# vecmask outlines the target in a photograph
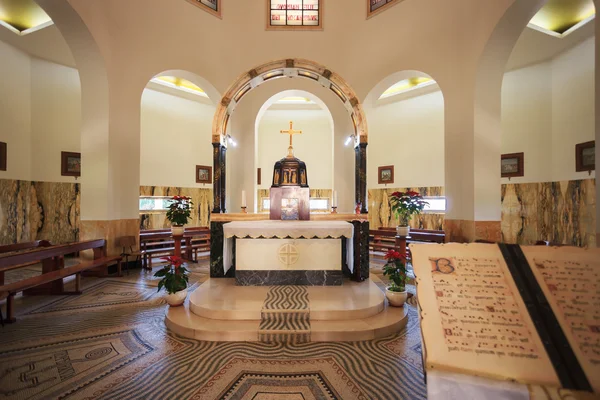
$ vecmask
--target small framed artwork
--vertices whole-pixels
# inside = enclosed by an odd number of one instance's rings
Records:
[[[195,5],[201,9],[219,18],[222,18],[222,0],[186,0],[190,3]]]
[[[394,182],[394,166],[392,165],[390,166],[382,166],[378,167],[378,183],[381,184],[393,184]]]
[[[576,172],[588,171],[591,175],[591,171],[595,170],[595,141],[588,142],[582,143],[576,145]]]
[[[524,153],[519,153],[503,154],[501,157],[501,177],[504,178],[520,177],[524,176]]]
[[[208,166],[203,166],[197,165],[196,168],[196,182],[199,183],[212,183],[212,167]]]
[[[81,174],[81,153],[73,152],[66,152],[62,151],[61,154],[61,176],[70,176],[79,177]]]
[[[7,169],[7,143],[3,142],[0,142],[0,171],[6,171]]]

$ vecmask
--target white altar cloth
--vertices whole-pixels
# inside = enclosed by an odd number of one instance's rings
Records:
[[[231,268],[233,256],[233,238],[247,238],[245,237],[257,238],[261,237],[268,238],[285,238],[289,237],[293,239],[303,238],[307,239],[318,238],[346,238],[346,259],[349,270],[353,273],[353,263],[354,259],[353,250],[353,239],[354,227],[351,223],[343,221],[291,221],[266,220],[262,221],[235,221],[227,223],[223,225],[224,236],[223,255],[224,274]]]

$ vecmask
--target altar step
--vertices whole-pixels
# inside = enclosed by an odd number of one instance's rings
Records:
[[[310,336],[310,342],[343,341],[362,341],[385,337],[400,331],[406,325],[408,316],[406,306],[404,308],[390,307],[386,305],[382,312],[373,316],[366,318],[339,320],[327,320],[311,321]],[[244,341],[259,342],[260,320],[220,320],[201,317],[195,314],[187,307],[168,308],[166,315],[166,324],[169,329],[182,336],[204,341]]]
[[[259,327],[258,336],[259,341],[267,343],[303,343],[310,342],[311,338],[311,329],[308,293],[307,289],[302,286],[273,286],[268,290],[261,314],[261,322]]]
[[[166,317],[167,327],[176,333],[189,338],[207,341],[260,341],[292,343],[330,341],[359,341],[385,337],[401,330],[407,324],[407,311],[403,308],[389,307],[381,290],[371,280],[361,283],[346,281],[342,287],[305,287],[305,291],[299,290],[285,301],[279,301],[269,287],[240,287],[234,285],[233,280],[221,279],[210,279],[193,292],[184,307],[169,308]],[[294,288],[275,287],[289,295]]]

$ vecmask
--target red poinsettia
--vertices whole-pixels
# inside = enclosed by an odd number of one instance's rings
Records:
[[[392,262],[396,260],[401,260],[406,259],[405,255],[403,255],[399,252],[395,250],[391,249],[384,255],[384,257],[385,259],[391,262]]]
[[[182,258],[178,256],[168,256],[166,257],[161,257],[161,259],[169,263],[176,269],[181,266],[184,262]]]

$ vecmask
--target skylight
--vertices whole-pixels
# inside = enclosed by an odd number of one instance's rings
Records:
[[[595,8],[592,0],[549,0],[538,12],[531,20],[527,27],[534,29],[552,36],[562,38],[583,26],[595,17]]]
[[[193,83],[185,79],[176,77],[168,76],[160,76],[152,79],[151,82],[164,86],[179,90],[196,95],[204,97],[208,97],[206,93],[199,87]]]
[[[406,79],[400,81],[388,88],[379,98],[382,99],[408,92],[416,89],[425,87],[436,83],[433,79],[425,77],[414,77]]]
[[[14,33],[21,36],[37,31],[53,24],[52,20],[34,0],[0,0],[0,24]]]

